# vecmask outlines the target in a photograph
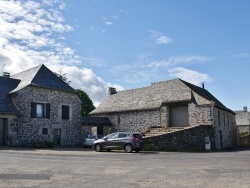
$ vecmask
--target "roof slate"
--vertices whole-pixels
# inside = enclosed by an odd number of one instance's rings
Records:
[[[223,108],[227,108],[210,93],[204,89],[184,81],[180,79],[174,79],[172,80],[164,81],[153,83],[150,86],[136,89],[125,90],[123,91],[119,91],[115,94],[107,96],[101,104],[94,110],[90,114],[110,113],[114,112],[131,111],[151,109],[155,109],[160,107],[164,103],[169,103],[174,102],[172,103],[187,101],[191,102],[193,93],[195,93],[200,96],[203,100],[200,100],[199,103],[200,105],[211,104],[212,102]]]
[[[54,89],[66,92],[75,92],[75,90],[57,76],[50,70],[44,65],[43,64],[27,70],[14,75],[10,77],[0,77],[0,111],[1,113],[8,112],[18,112],[17,108],[16,107],[13,102],[10,94],[12,94],[19,91],[27,86],[34,86],[46,88],[50,89]]]
[[[250,112],[240,111],[235,111],[236,115],[235,117],[236,121],[236,125],[250,125]]]
[[[11,91],[15,88],[17,87],[20,82],[20,80],[10,78],[6,77],[0,77],[0,112],[17,113],[17,111],[18,111],[11,98],[8,94]]]
[[[20,90],[29,85],[37,86],[39,87],[43,87],[51,89],[55,89],[63,91],[71,92],[75,92],[76,91],[61,79],[57,76],[50,70],[44,65],[43,64],[38,66],[19,73],[12,76],[10,77],[13,78],[21,80],[20,84],[12,91],[10,92],[12,93],[16,92]]]

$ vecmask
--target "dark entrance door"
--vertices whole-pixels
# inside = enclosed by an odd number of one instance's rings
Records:
[[[101,135],[104,136],[103,133],[103,126],[97,126],[97,135]]]
[[[60,146],[61,144],[61,129],[54,129],[53,132],[53,142],[54,146]]]
[[[5,143],[5,131],[6,133],[4,123],[4,119],[0,118],[0,145],[4,145]]]
[[[219,140],[219,148],[217,149],[222,149],[223,147],[223,140],[222,131],[220,131],[218,132]]]

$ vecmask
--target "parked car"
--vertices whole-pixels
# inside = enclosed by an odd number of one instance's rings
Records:
[[[117,133],[112,133],[104,137],[93,142],[92,148],[96,151],[99,152],[102,150],[108,150],[106,151],[117,150],[124,150],[129,153],[133,151],[138,152],[142,149],[143,145],[143,142],[142,137],[139,133],[125,132],[115,132]]]
[[[84,147],[92,147],[93,142],[96,140],[100,139],[100,136],[98,135],[88,135],[84,140],[84,145],[83,143]]]

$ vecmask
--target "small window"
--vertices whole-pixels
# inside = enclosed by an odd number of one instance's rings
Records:
[[[50,116],[50,104],[40,103],[32,102],[31,105],[31,118],[48,118],[49,120]]]
[[[118,115],[118,125],[120,122],[120,115]]]
[[[48,128],[42,128],[42,133],[43,135],[47,135],[48,133]]]
[[[69,106],[67,105],[62,105],[62,119],[67,120],[69,119]]]
[[[36,117],[41,118],[43,118],[45,113],[44,104],[36,104]]]

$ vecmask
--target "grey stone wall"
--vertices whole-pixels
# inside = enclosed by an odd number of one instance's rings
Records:
[[[48,141],[53,142],[53,129],[61,129],[61,146],[71,146],[80,145],[83,143],[83,139],[81,129],[81,102],[75,93],[64,92],[60,91],[30,86],[18,91],[18,93],[13,95],[13,100],[18,108],[20,113],[18,117],[17,126],[17,136],[19,145],[31,144],[35,142],[41,142]],[[50,119],[42,118],[31,118],[31,102],[49,103],[51,107],[50,110]],[[61,115],[61,105],[70,105],[70,120],[62,120]],[[48,128],[48,135],[42,135],[42,128]]]
[[[193,127],[183,130],[158,136],[145,138],[143,139],[146,148],[150,146],[150,148],[155,148],[153,149],[158,150],[177,151],[183,151],[181,150],[190,151],[200,151],[205,150],[205,137],[209,137],[211,142],[211,149],[214,149],[214,140],[213,127],[210,125],[202,125],[194,127]]]
[[[140,132],[144,132],[146,131],[151,127],[161,126],[160,119],[160,114],[159,110],[145,110],[143,111],[123,112],[119,113],[101,114],[97,116],[102,117],[108,117],[112,123],[112,127],[113,131],[125,131]]]
[[[125,112],[105,114],[99,114],[98,116],[104,117],[108,117],[112,123],[113,125],[114,130],[119,131],[128,131],[143,132],[147,131],[150,127],[169,127],[169,107],[168,105],[164,105],[159,108],[159,111],[158,109],[152,110],[137,111],[129,112]],[[191,102],[188,106],[189,116],[189,126],[201,125],[212,125],[213,123],[213,116],[212,107],[209,105],[198,106],[192,103]]]
[[[198,106],[192,103],[190,104],[189,105],[189,109],[188,107],[189,113],[189,122],[190,126],[199,125],[212,125],[213,121],[212,107],[210,105]]]
[[[214,124],[213,122],[214,127],[215,141],[215,148],[218,149],[226,148],[230,148],[235,146],[237,141],[236,135],[237,129],[236,131],[235,115],[230,112],[215,107],[213,110]],[[220,133],[222,135],[222,139],[221,141]],[[222,141],[222,145],[221,144]]]
[[[192,103],[188,104],[189,120],[189,126],[191,127],[201,125],[208,127],[208,126],[213,129],[213,133],[209,132],[211,138],[213,138],[214,148],[217,149],[230,148],[235,146],[236,140],[236,130],[235,121],[233,113],[221,109],[215,108],[211,105],[207,104],[199,105]],[[112,126],[114,131],[123,131],[144,132],[148,131],[150,127],[169,127],[169,107],[166,105],[159,107],[159,110],[149,110],[141,111],[125,112],[105,114],[101,114],[100,116],[109,118],[113,125]],[[181,132],[184,133],[182,141],[189,143],[191,143],[193,138],[193,141],[198,140],[193,136],[189,137],[191,133]],[[220,142],[219,133],[220,130],[222,135],[222,140]],[[196,130],[204,130],[200,128]],[[203,137],[204,135],[202,132],[201,134]],[[222,145],[221,147],[220,144],[222,141]],[[178,143],[182,142],[180,140]],[[220,115],[217,114],[220,112]]]

